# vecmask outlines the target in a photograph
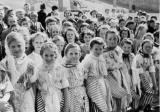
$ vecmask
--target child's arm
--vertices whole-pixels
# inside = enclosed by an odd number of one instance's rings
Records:
[[[68,88],[64,88],[63,90],[62,88],[62,92],[64,97],[64,110],[62,111],[67,112],[69,112],[69,97]]]
[[[2,96],[4,97],[0,99],[0,102],[8,102],[8,101],[10,98],[10,93],[8,92],[4,94],[6,95]]]

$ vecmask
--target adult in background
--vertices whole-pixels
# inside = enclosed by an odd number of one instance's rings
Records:
[[[57,6],[52,6],[52,11],[50,13],[49,12],[47,16],[51,16],[53,14],[51,13],[57,12],[58,8]]]
[[[38,13],[38,21],[42,24],[43,28],[46,28],[45,21],[45,20],[47,16],[46,12],[45,11],[46,7],[45,4],[41,4],[40,7],[40,11]]]

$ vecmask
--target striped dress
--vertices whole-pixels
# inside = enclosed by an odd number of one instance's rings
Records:
[[[97,57],[96,58],[93,54],[89,54],[88,53],[82,62],[82,64],[84,68],[85,75],[87,79],[87,84],[86,88],[87,90],[87,94],[89,98],[90,104],[90,112],[108,112],[112,110],[111,105],[111,93],[110,88],[108,82],[108,80],[104,77],[107,77],[107,72],[105,68],[106,68],[105,60],[104,60],[103,56]]]
[[[66,88],[69,86],[68,80],[67,79],[64,74],[65,73],[62,68],[61,66],[49,66],[44,64],[44,65],[41,66],[38,72],[38,74],[39,88],[41,92],[42,97],[44,101],[45,107],[45,112],[59,112],[61,111],[60,107],[61,109],[61,101],[63,101],[63,96],[61,90],[61,89]],[[39,96],[39,100],[41,100],[40,95]]]
[[[124,68],[125,68],[125,67],[122,60],[122,55],[119,49],[118,51],[116,47],[115,49],[110,50],[108,49],[107,48],[103,54],[107,66],[106,66],[108,73],[108,77],[107,77],[109,81],[109,83],[111,90],[113,98],[113,102],[112,107],[113,105],[113,111],[120,112],[122,108],[123,109],[126,108],[128,106],[127,101],[127,95],[131,94],[130,93],[130,89],[128,84],[127,81],[128,80],[127,77],[128,73],[127,75]]]
[[[155,69],[152,58],[150,57],[152,56],[148,57],[144,57],[140,54],[137,54],[133,61],[132,70],[133,68],[133,74],[134,72],[133,76],[134,80],[133,79],[134,83],[133,81],[134,84],[139,84],[140,86],[140,88],[139,88],[141,91],[141,96],[140,100],[139,105],[140,106],[144,108],[149,104],[150,105],[152,104],[154,95],[153,86],[153,84],[149,73],[155,73]],[[139,82],[136,81],[139,80]]]
[[[80,64],[75,66],[69,65],[64,65],[64,68],[66,72],[64,73],[67,75],[69,83],[69,89],[68,87],[69,95],[69,111],[72,112],[89,112],[89,103],[88,98],[86,92],[86,90],[84,86],[84,76],[81,65]]]

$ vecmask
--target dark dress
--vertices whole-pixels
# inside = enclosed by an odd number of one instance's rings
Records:
[[[45,21],[45,20],[47,16],[46,12],[44,10],[40,10],[38,13],[38,21],[42,24],[43,28],[46,28]]]

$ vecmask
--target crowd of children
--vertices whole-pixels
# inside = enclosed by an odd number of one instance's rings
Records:
[[[30,4],[24,4],[24,10],[13,10],[6,7],[0,7],[0,89],[0,112],[153,112],[159,112],[154,107],[159,98],[159,76],[160,62],[159,23],[156,16],[150,16],[145,12],[140,11],[135,13],[135,17],[128,16],[127,18],[122,15],[124,14],[115,15],[113,10],[113,16],[108,14],[99,16],[99,12],[95,10],[91,11],[89,16],[81,11],[74,17],[70,11],[65,11],[64,18],[60,18],[57,6],[52,6],[52,12],[47,15],[45,11],[45,5],[41,4],[41,9],[38,13],[30,11]]]

